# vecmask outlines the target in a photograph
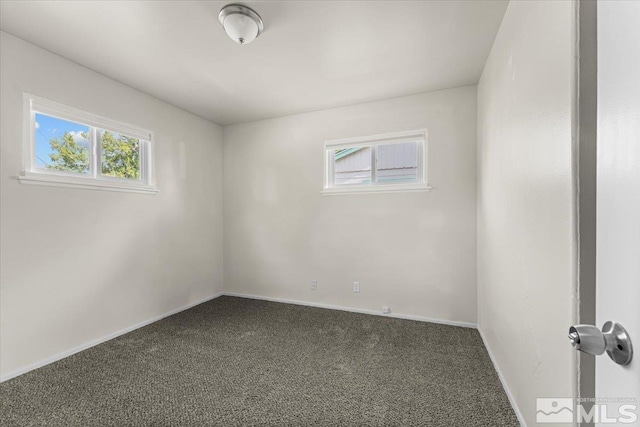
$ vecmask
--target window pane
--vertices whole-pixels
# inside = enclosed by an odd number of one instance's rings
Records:
[[[418,177],[418,157],[417,142],[410,142],[394,144],[382,145],[377,147],[376,178],[376,182],[396,182],[415,181]]]
[[[90,169],[89,164],[89,126],[83,125],[49,116],[36,112],[34,125],[35,145],[35,163],[37,168],[48,169],[81,174],[88,174]]]
[[[371,147],[355,147],[333,150],[334,164],[334,185],[346,185],[367,184],[371,183]]]
[[[101,171],[102,175],[120,178],[140,180],[140,141],[139,139],[104,130],[99,130],[101,146]]]

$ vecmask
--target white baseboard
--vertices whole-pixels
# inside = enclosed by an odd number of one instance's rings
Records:
[[[173,310],[164,314],[155,317],[112,333],[97,339],[87,342],[76,347],[57,354],[51,357],[14,371],[0,377],[0,382],[6,381],[33,370],[44,366],[62,359],[89,348],[105,342],[124,334],[143,327],[200,304],[222,296],[224,292],[220,292],[204,299]]]
[[[148,325],[175,314],[224,295],[229,296],[307,306],[365,314],[402,319],[441,324],[462,327],[473,328],[477,328],[477,325],[473,323],[430,318],[421,316],[399,314],[395,313],[385,314],[374,310],[303,301],[268,297],[231,292],[221,292],[204,299],[173,310],[164,314],[120,330],[86,343],[30,365],[0,376],[0,383],[33,370],[57,361],[89,348]],[[513,405],[512,398],[505,386],[508,396]],[[499,370],[496,368],[502,382],[502,377]],[[488,348],[490,357],[494,360]]]
[[[228,296],[260,300],[298,305],[307,306],[358,313],[409,320],[449,325],[454,326],[470,328],[477,328],[477,324],[467,322],[437,319],[420,316],[399,314],[393,313],[385,314],[381,312],[369,309],[362,309],[336,305],[279,298],[261,296],[232,292],[223,292],[223,295]]]
[[[268,301],[314,307],[351,312],[395,318],[478,329],[487,351],[513,409],[521,425],[527,427],[524,419],[510,390],[491,350],[481,330],[477,324],[466,322],[436,319],[420,316],[398,314],[394,313],[386,314],[373,310],[356,308],[320,303],[261,296],[231,292],[220,292],[209,297],[171,311],[91,341],[38,362],[14,371],[0,377],[0,382],[6,381],[33,370],[70,356],[74,354],[155,322],[221,296],[227,296]]]
[[[528,427],[521,412],[517,404],[513,395],[510,390],[495,358],[480,327],[478,327],[478,331],[481,337],[488,354],[497,373],[506,394],[519,422],[522,427]]]

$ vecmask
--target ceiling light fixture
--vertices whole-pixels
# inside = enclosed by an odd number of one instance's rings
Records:
[[[251,8],[238,4],[230,4],[225,6],[220,10],[218,18],[220,23],[229,37],[236,42],[240,44],[247,44],[254,40],[264,30],[263,22],[260,16]]]

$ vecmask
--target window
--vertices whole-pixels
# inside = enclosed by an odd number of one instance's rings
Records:
[[[29,183],[120,191],[156,193],[152,164],[152,132],[144,130],[41,98],[25,94],[25,159],[24,172],[19,178],[22,183]]]
[[[389,134],[329,141],[325,141],[325,180],[323,194],[344,194],[358,192],[417,191],[430,189],[426,182],[426,130],[419,130]]]

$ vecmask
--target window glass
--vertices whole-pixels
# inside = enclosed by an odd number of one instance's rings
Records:
[[[101,153],[101,175],[119,178],[140,180],[140,140],[136,138],[130,137],[117,133],[99,129]]]
[[[147,130],[29,94],[24,94],[24,103],[25,109],[24,124],[30,131],[25,133],[24,148],[24,170],[18,177],[21,183],[64,186],[78,188],[92,188],[105,190],[144,193],[157,193],[153,163],[153,133]]]
[[[418,142],[401,143],[381,145],[376,147],[376,182],[384,183],[388,182],[392,183],[394,182],[398,183],[410,181],[416,181],[418,178]]]
[[[39,113],[35,113],[35,127],[34,131],[35,145],[35,164],[37,168],[54,170],[71,173],[86,174],[90,172],[89,130],[88,126]]]
[[[361,192],[426,191],[432,189],[427,183],[427,130],[423,129],[360,137],[355,137],[325,141],[325,169],[323,194],[345,194]]]
[[[333,155],[334,165],[333,169],[334,173],[334,185],[359,185],[371,183],[371,171],[372,173],[371,163],[372,159],[371,154],[371,147],[367,146],[363,147],[353,147],[333,150]]]

